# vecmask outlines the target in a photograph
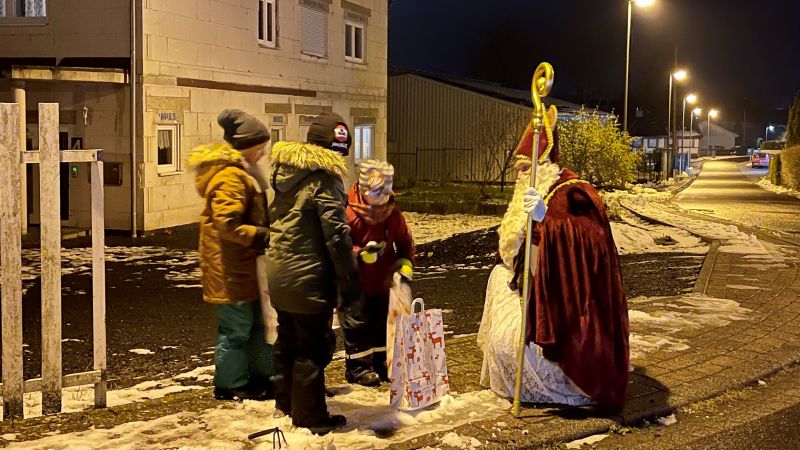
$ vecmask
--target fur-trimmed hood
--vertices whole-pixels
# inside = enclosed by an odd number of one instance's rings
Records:
[[[195,170],[196,174],[195,185],[197,191],[201,196],[205,196],[208,185],[217,173],[226,168],[232,166],[240,168],[244,170],[244,159],[240,152],[232,148],[228,143],[222,142],[216,142],[214,143],[204,144],[194,148],[190,151],[188,159],[189,167]]]
[[[314,144],[290,142],[278,142],[273,145],[270,154],[271,161],[273,168],[273,188],[279,191],[287,191],[311,173],[317,171],[324,171],[340,179],[348,172],[348,166],[344,158],[338,153]]]

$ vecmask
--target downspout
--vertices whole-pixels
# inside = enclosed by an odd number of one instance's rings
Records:
[[[130,75],[130,125],[131,129],[130,133],[131,161],[131,223],[132,237],[136,239],[138,222],[137,191],[138,182],[137,175],[137,162],[136,139],[137,128],[136,113],[137,97],[136,93],[137,67],[136,42],[137,33],[136,10],[136,6],[137,0],[131,0],[131,31],[130,44],[131,48]]]

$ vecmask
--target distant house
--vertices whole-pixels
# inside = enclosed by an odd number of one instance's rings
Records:
[[[703,135],[700,144],[701,149],[708,149],[725,150],[733,148],[736,144],[736,140],[739,136],[738,134],[723,127],[712,121],[709,131],[708,121],[703,121],[698,124],[698,128]]]
[[[425,180],[466,182],[475,181],[500,181],[501,167],[487,167],[486,163],[491,156],[486,152],[493,152],[495,157],[502,159],[506,150],[514,147],[531,115],[532,109],[530,91],[507,88],[495,83],[436,74],[405,71],[396,71],[389,75],[387,105],[388,159],[395,165],[398,177]],[[580,105],[549,97],[544,103],[558,107],[560,120],[569,120],[581,109]],[[486,148],[486,135],[492,135],[503,140],[502,145],[493,145],[492,151]],[[507,129],[509,123],[514,123],[512,129]]]
[[[683,131],[679,130],[676,133],[676,145],[683,153],[687,153],[694,157],[699,155],[702,133],[687,130]],[[651,154],[654,150],[669,148],[668,137],[665,133],[664,135],[646,136],[636,137],[633,145],[635,149]]]

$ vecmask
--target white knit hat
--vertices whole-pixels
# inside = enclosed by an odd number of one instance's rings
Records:
[[[394,167],[386,161],[370,160],[359,164],[359,187],[360,193],[364,196],[368,203],[375,205],[381,205],[386,203],[392,193],[393,183]]]

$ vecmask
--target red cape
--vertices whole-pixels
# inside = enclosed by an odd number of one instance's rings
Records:
[[[629,329],[627,305],[624,293],[619,258],[603,203],[596,191],[588,182],[578,182],[578,177],[570,170],[564,169],[548,195],[548,209],[544,221],[537,225],[538,249],[538,263],[534,280],[534,291],[529,309],[527,334],[526,339],[542,347],[546,358],[559,364],[566,374],[603,409],[620,410],[624,406],[629,368]]]

